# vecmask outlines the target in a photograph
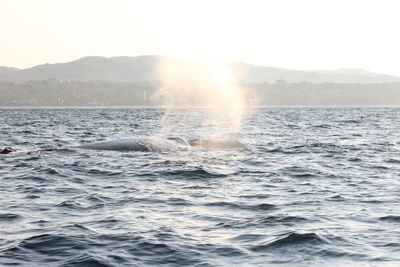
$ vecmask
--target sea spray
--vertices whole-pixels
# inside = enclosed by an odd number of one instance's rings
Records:
[[[227,133],[238,132],[244,109],[244,104],[242,91],[236,79],[236,75],[231,69],[228,63],[218,60],[208,59],[176,59],[165,57],[160,61],[158,68],[158,72],[160,76],[160,84],[156,96],[161,102],[165,112],[161,122],[161,135],[169,135],[176,132],[179,126],[176,121],[184,123],[188,120],[198,120],[199,126],[197,130],[197,134],[205,134],[209,136],[220,136]],[[187,117],[187,113],[178,112],[180,108],[200,109],[203,115],[197,118]],[[177,116],[183,116],[178,119]],[[174,117],[173,121],[170,117]]]

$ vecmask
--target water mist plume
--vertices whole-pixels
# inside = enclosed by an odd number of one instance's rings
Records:
[[[166,57],[160,62],[158,71],[160,75],[160,86],[157,95],[166,111],[162,123],[162,133],[170,132],[174,126],[169,124],[168,119],[174,111],[179,108],[203,108],[206,114],[202,119],[202,129],[207,128],[208,132],[213,135],[222,134],[226,131],[233,132],[238,132],[244,108],[242,92],[234,73],[226,62],[214,60],[196,59],[175,59]]]

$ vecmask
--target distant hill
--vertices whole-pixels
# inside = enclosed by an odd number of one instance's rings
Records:
[[[10,67],[0,66],[0,75],[10,73],[16,71],[20,70],[19,69]]]
[[[39,65],[31,68],[18,70],[14,68],[0,67],[0,81],[14,81],[45,80],[49,79],[79,81],[115,81],[138,82],[157,82],[159,78],[156,68],[163,56],[140,56],[138,57],[85,57],[71,62]],[[300,71],[277,68],[258,66],[236,62],[229,62],[230,66],[237,72],[240,82],[245,83],[274,83],[278,80],[284,80],[288,82],[300,82],[304,81],[316,83],[330,82],[339,83],[371,83],[400,82],[400,77],[374,73],[363,70],[355,69],[343,69],[332,71],[319,70],[313,71]]]
[[[233,63],[234,67],[240,75],[240,80],[244,82],[257,83],[267,82],[272,83],[276,82],[278,80],[284,80],[288,82],[303,82],[322,83],[326,82],[341,83],[377,83],[396,82],[400,82],[400,77],[374,73],[362,70],[355,71],[350,69],[348,70],[344,69],[331,71],[327,70],[321,71],[300,71],[277,68],[257,66],[241,63]]]
[[[157,78],[154,67],[161,58],[157,56],[141,56],[139,57],[115,57],[111,58],[99,57],[85,57],[78,60],[66,63],[46,64],[37,66],[30,68],[8,73],[0,74],[0,81],[18,81],[54,79],[59,80],[90,81],[119,81],[142,82],[154,81]]]

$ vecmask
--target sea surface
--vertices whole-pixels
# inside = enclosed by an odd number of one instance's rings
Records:
[[[213,121],[209,112],[203,109],[179,109],[168,112],[161,109],[92,109],[0,110],[0,148],[11,147],[16,153],[0,156],[0,266],[400,266],[400,109],[390,108],[353,109],[349,108],[261,108],[247,110],[238,129],[227,121]],[[69,147],[90,142],[142,136],[163,136],[178,135],[190,140],[200,138],[221,142],[230,141],[240,142],[244,147],[199,148],[175,152],[128,152],[83,150]],[[60,151],[42,151],[54,148],[68,148]]]

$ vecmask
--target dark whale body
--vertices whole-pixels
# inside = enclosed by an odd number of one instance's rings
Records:
[[[131,138],[98,142],[63,148],[39,150],[36,152],[55,151],[59,151],[73,149],[105,150],[112,151],[131,151],[154,152],[169,152],[187,150],[197,147],[203,149],[221,149],[244,148],[245,146],[241,143],[237,141],[219,141],[195,139],[188,142],[184,139],[180,137],[169,137],[165,138],[157,137],[134,137],[136,138]],[[0,152],[0,154],[15,154],[23,153],[24,151],[13,151],[11,148],[6,148]],[[36,151],[26,151],[24,152],[34,152]]]
[[[177,137],[162,138],[152,137],[136,137],[138,138],[121,139],[117,140],[105,141],[87,144],[74,147],[75,148],[85,149],[100,150],[126,151],[154,151],[165,152],[183,150],[187,150],[191,148],[191,147],[183,138]]]

